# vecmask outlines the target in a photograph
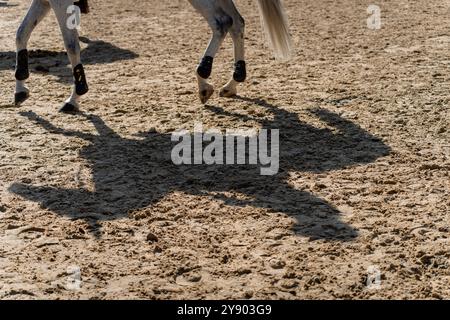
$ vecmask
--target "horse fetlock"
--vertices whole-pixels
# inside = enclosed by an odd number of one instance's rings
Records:
[[[28,54],[28,50],[24,49],[17,53],[17,62],[15,74],[15,78],[19,81],[23,81],[28,79],[30,75],[29,70]]]
[[[232,80],[222,88],[219,94],[221,98],[222,97],[232,97],[236,96],[237,92],[237,83],[234,81]]]
[[[74,69],[73,73],[75,81],[75,90],[77,95],[81,96],[87,93],[89,90],[83,66],[79,63]]]
[[[197,73],[200,77],[204,79],[208,79],[211,76],[214,58],[209,56],[205,56],[201,61],[197,69]]]
[[[79,109],[79,97],[73,94],[70,98],[66,100],[64,104],[59,111],[59,112],[66,113],[73,113],[78,111]]]

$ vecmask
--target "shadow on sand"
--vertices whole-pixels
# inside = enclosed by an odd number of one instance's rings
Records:
[[[96,222],[126,217],[128,212],[154,205],[165,196],[174,191],[179,191],[194,195],[207,195],[232,206],[252,206],[256,208],[266,208],[270,211],[283,213],[293,217],[297,222],[293,230],[300,236],[331,241],[350,241],[358,235],[357,230],[341,221],[339,211],[332,205],[310,193],[296,189],[286,182],[289,172],[307,172],[320,173],[356,165],[367,164],[390,153],[390,148],[381,141],[353,123],[326,109],[311,109],[311,114],[336,130],[320,129],[301,121],[296,113],[292,113],[261,100],[237,97],[273,113],[274,119],[262,121],[262,129],[280,129],[280,173],[274,176],[260,176],[260,167],[247,165],[223,166],[214,165],[176,166],[171,162],[171,150],[175,144],[171,140],[171,135],[154,132],[146,134],[137,139],[127,139],[120,136],[107,126],[99,116],[80,114],[80,121],[90,121],[99,134],[91,134],[58,128],[34,113],[21,113],[26,117],[52,134],[68,137],[77,137],[88,141],[89,145],[80,150],[80,156],[89,163],[95,186],[95,193],[84,189],[66,189],[49,186],[43,187],[17,183],[10,187],[10,191],[24,198],[38,203],[50,211],[76,219],[86,219],[97,224],[96,235],[100,234],[100,225]],[[206,109],[212,113],[237,118],[251,116],[231,113],[217,106],[210,106]],[[227,196],[225,192],[247,195],[246,201]]]
[[[50,74],[57,77],[57,81],[65,83],[73,83],[71,68],[68,66],[69,62],[66,52],[58,52],[43,50],[31,50],[29,54],[30,56],[30,72],[41,74]],[[100,40],[90,40],[84,37],[80,37],[80,41],[88,45],[81,53],[82,63],[86,65],[105,64],[120,61],[136,59],[140,56],[132,51],[120,48],[110,43]],[[0,52],[0,71],[7,70],[13,71],[15,67],[15,62],[16,52]]]

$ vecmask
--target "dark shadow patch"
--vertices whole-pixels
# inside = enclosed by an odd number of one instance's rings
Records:
[[[31,73],[46,74],[50,74],[56,76],[59,82],[66,83],[73,83],[72,70],[68,65],[69,61],[66,52],[59,52],[43,50],[29,50],[29,67]],[[100,40],[90,40],[84,37],[80,37],[80,41],[89,45],[81,51],[81,58],[84,65],[92,65],[113,63],[118,61],[133,60],[140,56],[136,53],[129,50],[120,48],[108,42]],[[13,71],[15,67],[16,52],[0,52],[0,71],[7,70]]]
[[[19,5],[17,4],[12,4],[7,1],[0,1],[0,8],[2,8],[15,7]]]
[[[380,140],[353,123],[326,109],[313,109],[310,113],[338,130],[320,129],[299,120],[298,115],[268,103],[263,100],[237,97],[270,111],[274,119],[261,121],[264,129],[280,129],[280,172],[274,176],[261,176],[259,166],[220,166],[216,165],[176,166],[171,162],[171,151],[174,145],[169,134],[154,132],[142,134],[138,140],[123,138],[106,125],[100,117],[93,115],[79,114],[80,119],[86,119],[94,126],[99,134],[91,134],[59,128],[32,112],[21,114],[52,134],[80,138],[90,143],[80,150],[80,156],[87,161],[92,171],[95,193],[84,189],[67,189],[49,186],[38,186],[16,183],[10,187],[10,191],[28,200],[40,203],[42,207],[61,215],[98,222],[126,217],[132,212],[154,205],[168,194],[178,191],[194,195],[211,197],[232,206],[252,206],[256,208],[265,208],[270,212],[281,212],[294,218],[297,222],[292,230],[298,235],[315,240],[322,239],[329,241],[352,241],[359,233],[340,219],[341,214],[333,205],[309,192],[296,189],[287,182],[290,172],[312,172],[319,173],[369,163],[390,153],[390,148]],[[210,106],[206,108],[216,114],[239,118],[252,118],[248,116],[231,113],[219,107]],[[234,196],[246,194],[245,200]]]

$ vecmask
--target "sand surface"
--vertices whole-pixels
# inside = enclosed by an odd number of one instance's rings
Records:
[[[382,30],[369,30],[366,25],[368,1],[354,0],[322,1],[286,0],[296,49],[295,59],[282,65],[273,60],[264,42],[255,1],[236,0],[247,22],[246,44],[249,78],[236,99],[221,99],[216,94],[206,107],[198,102],[194,69],[209,39],[209,28],[185,0],[157,1],[93,1],[92,13],[82,18],[83,56],[91,91],[83,100],[81,114],[69,116],[56,112],[70,93],[71,75],[54,14],[39,25],[30,42],[32,75],[28,83],[32,97],[20,108],[11,107],[14,89],[14,33],[30,2],[25,0],[0,0],[0,299],[169,299],[231,298],[260,299],[431,299],[450,298],[450,114],[449,110],[450,68],[449,0],[377,1],[382,10]],[[251,166],[174,166],[170,159],[172,131],[182,128],[192,130],[195,122],[202,122],[206,128],[280,129],[281,167],[278,175],[264,178]],[[212,81],[218,90],[232,74],[232,46],[228,38],[215,64]],[[367,287],[367,278],[379,274],[381,285]]]

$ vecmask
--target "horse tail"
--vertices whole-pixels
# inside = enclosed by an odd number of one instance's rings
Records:
[[[89,7],[88,0],[79,0],[74,2],[74,5],[78,6],[80,9],[81,13],[86,14],[90,12]]]
[[[258,1],[262,23],[270,45],[276,58],[282,60],[288,60],[292,54],[292,44],[291,37],[289,33],[288,20],[281,0],[258,0]]]

